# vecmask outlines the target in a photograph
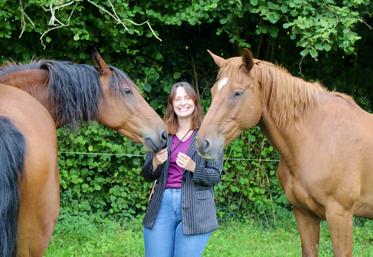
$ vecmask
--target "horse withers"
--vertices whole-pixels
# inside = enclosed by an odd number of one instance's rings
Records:
[[[0,256],[8,257],[19,256],[25,257],[34,256],[42,256],[48,244],[58,216],[59,206],[59,181],[57,161],[57,137],[54,123],[46,109],[35,99],[25,92],[16,88],[0,84],[0,208]]]
[[[314,257],[318,255],[320,220],[325,219],[328,224],[333,245],[334,257],[352,257],[352,216],[373,217],[373,116],[360,108],[348,95],[336,92],[330,92],[318,83],[310,83],[289,74],[286,70],[268,62],[254,59],[250,50],[245,49],[241,57],[225,59],[210,52],[214,61],[220,68],[216,82],[212,88],[212,102],[200,128],[197,140],[198,149],[201,155],[211,159],[217,156],[229,142],[240,134],[242,130],[251,128],[258,124],[279,153],[280,157],[277,173],[288,200],[292,205],[301,239],[303,257]]]

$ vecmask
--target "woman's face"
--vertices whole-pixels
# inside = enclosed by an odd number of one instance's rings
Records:
[[[174,111],[178,118],[187,118],[191,117],[193,113],[195,108],[195,104],[194,102],[186,92],[184,88],[185,87],[177,87],[175,96],[173,100],[173,105]]]

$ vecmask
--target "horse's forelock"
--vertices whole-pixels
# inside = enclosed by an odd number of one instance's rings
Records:
[[[123,90],[120,90],[123,88],[123,84],[124,84],[130,88],[130,89],[138,91],[140,93],[138,88],[137,87],[127,74],[121,70],[115,67],[111,66],[110,67],[113,73],[109,83],[109,87],[112,93],[116,94],[120,93],[119,94],[123,95]]]
[[[228,63],[224,67],[220,68],[217,78],[218,81],[222,78],[227,78],[229,82],[235,81],[240,83],[247,74],[247,72],[245,64],[243,63],[241,58],[231,58]]]

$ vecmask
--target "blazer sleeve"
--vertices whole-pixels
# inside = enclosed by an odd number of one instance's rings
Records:
[[[203,159],[205,160],[198,163],[196,163],[196,167],[193,175],[193,179],[192,179],[194,183],[201,184],[207,186],[213,186],[220,182],[221,180],[221,174],[223,169],[224,159],[224,152],[222,152],[220,156],[218,158],[214,159]]]
[[[164,164],[164,163],[160,165],[153,171],[153,161],[154,153],[152,152],[148,152],[146,155],[145,162],[141,173],[143,177],[144,177],[146,181],[152,181],[158,179],[159,176],[161,172],[162,167]]]

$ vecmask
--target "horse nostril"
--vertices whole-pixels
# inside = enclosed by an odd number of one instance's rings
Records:
[[[203,156],[206,156],[208,154],[211,149],[211,144],[209,140],[207,139],[198,139],[197,142],[198,153]]]
[[[203,146],[204,152],[208,152],[210,147],[210,143],[208,139],[204,139],[203,144]]]
[[[166,131],[164,129],[161,133],[161,138],[165,140],[167,140],[167,136],[168,136]]]
[[[161,142],[162,146],[165,146],[167,142],[167,138],[168,136],[166,131],[164,129],[161,133],[160,138],[161,138]]]
[[[210,150],[210,145],[211,145],[209,140],[207,139],[203,139],[202,143],[201,144],[200,151],[203,153],[208,153]]]

